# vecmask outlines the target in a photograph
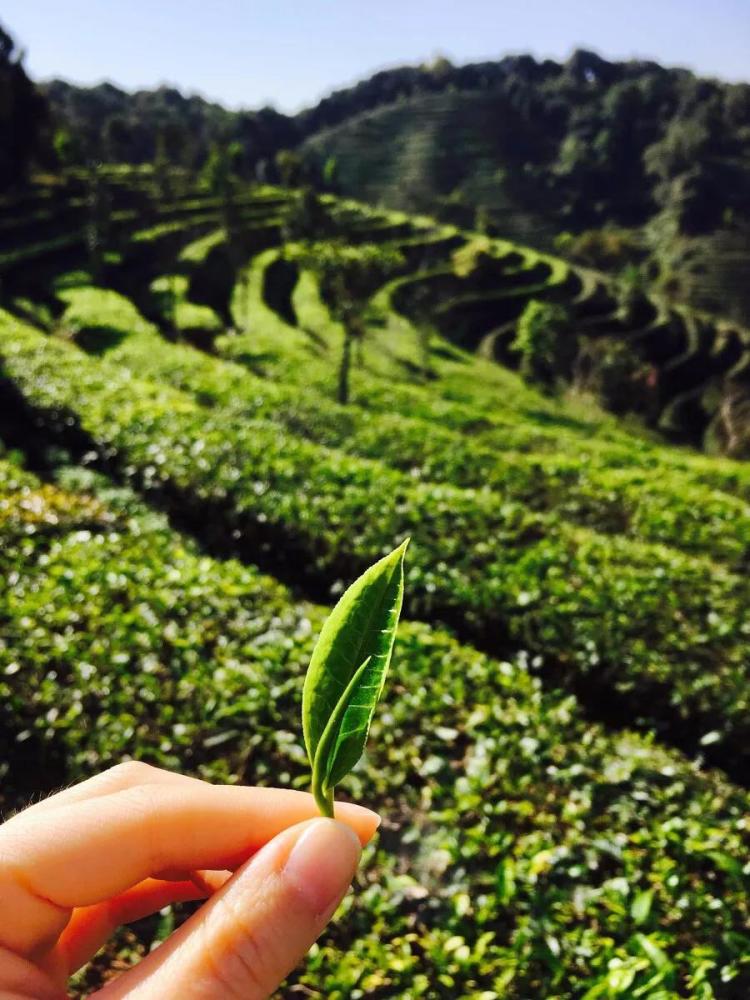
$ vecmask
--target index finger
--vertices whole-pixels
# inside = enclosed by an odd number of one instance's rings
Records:
[[[52,945],[67,924],[73,908],[101,902],[154,875],[167,870],[234,869],[282,830],[319,814],[312,795],[291,790],[213,785],[198,782],[141,785],[19,816],[0,830],[0,896],[4,903],[0,920],[0,944],[25,956]],[[363,844],[369,840],[378,825],[377,814],[356,805],[336,804],[336,817],[353,828]]]

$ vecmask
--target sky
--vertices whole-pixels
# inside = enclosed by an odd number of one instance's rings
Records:
[[[642,57],[727,80],[750,80],[750,0],[509,0],[180,0],[1,0],[0,21],[26,51],[26,68],[34,79],[61,77],[84,85],[108,80],[128,90],[169,83],[188,93],[199,93],[233,108],[272,105],[288,113],[312,104],[335,88],[345,86],[386,66],[421,62],[443,54],[458,64],[522,52],[563,60],[577,47],[592,49],[609,59]]]

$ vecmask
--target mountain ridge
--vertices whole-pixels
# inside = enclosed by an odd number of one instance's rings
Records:
[[[412,212],[431,212],[447,222],[500,234],[652,287],[655,282],[678,300],[750,324],[750,290],[744,262],[750,257],[750,85],[702,78],[685,68],[666,68],[651,60],[608,61],[592,51],[576,50],[565,63],[520,54],[457,66],[441,56],[428,63],[384,69],[331,94],[293,116],[268,107],[234,112],[199,95],[187,96],[169,85],[130,93],[108,82],[87,89],[58,80],[37,87],[49,106],[36,162],[49,169],[57,163],[118,162],[135,164],[165,162],[200,171],[216,146],[232,147],[234,168],[244,179],[305,183]],[[287,175],[277,158],[285,152]]]

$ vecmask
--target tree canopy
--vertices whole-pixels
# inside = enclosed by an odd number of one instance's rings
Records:
[[[40,155],[43,149],[42,139],[46,132],[47,120],[47,104],[30,80],[23,67],[23,56],[6,30],[0,24],[0,190],[20,184],[25,180],[34,158]]]

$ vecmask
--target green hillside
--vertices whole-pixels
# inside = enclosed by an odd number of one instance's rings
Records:
[[[129,93],[107,82],[87,89],[61,80],[35,85],[24,73],[21,53],[0,27],[0,190],[20,190],[32,176],[103,161],[196,172],[210,170],[219,151],[231,156],[235,171],[247,181],[299,183],[412,212],[426,212],[447,223],[482,230],[550,252],[560,252],[577,264],[605,271],[621,298],[642,291],[722,317],[737,325],[750,327],[750,296],[746,265],[750,251],[750,84],[729,84],[644,60],[613,62],[579,49],[564,63],[518,55],[458,67],[442,57],[421,65],[390,68],[333,93],[292,117],[268,108],[234,111],[167,86]],[[730,421],[746,423],[747,395],[732,383],[728,390]],[[678,408],[692,420],[705,405],[692,394]]]
[[[128,93],[108,83],[85,89],[57,79],[35,89],[29,81],[4,82],[7,106],[27,110],[12,121],[0,115],[0,136],[17,153],[5,171],[0,163],[0,188],[23,179],[35,168],[48,170],[102,159],[139,165],[162,162],[194,171],[205,167],[217,145],[231,149],[237,168],[247,180],[289,182],[292,172],[332,191],[415,212],[427,211],[448,222],[471,228],[477,220],[497,234],[549,251],[561,246],[580,263],[593,263],[622,278],[666,291],[677,300],[750,326],[747,263],[750,247],[750,85],[726,83],[646,60],[609,61],[590,51],[577,50],[563,63],[520,55],[456,67],[443,57],[421,65],[390,68],[334,93],[292,117],[268,108],[234,111],[168,87]],[[0,51],[0,67],[12,57]]]
[[[349,247],[387,248],[398,267],[368,290],[353,351],[348,405],[336,401],[344,336],[341,314],[294,244],[307,194],[279,187],[233,184],[217,195],[180,172],[111,166],[92,174],[75,170],[3,203],[0,316],[0,619],[3,809],[129,756],[218,780],[305,787],[308,778],[299,722],[302,676],[326,607],[359,571],[410,534],[406,605],[389,687],[366,756],[342,791],[383,811],[384,826],[343,913],[288,984],[298,992],[337,997],[556,997],[741,998],[750,988],[748,832],[750,466],[675,445],[633,420],[622,422],[581,391],[547,396],[520,379],[509,342],[529,300],[566,305],[584,342],[629,340],[666,385],[655,422],[686,438],[697,431],[684,415],[688,391],[706,407],[698,438],[722,418],[710,405],[705,369],[747,368],[749,348],[743,329],[685,309],[663,317],[649,298],[637,301],[627,328],[602,277],[515,242],[487,240],[485,269],[462,271],[454,259],[477,235],[446,224],[329,196],[317,208],[327,240],[333,227]],[[146,920],[115,946],[125,962],[148,950],[165,925]],[[98,983],[96,962],[78,985]]]
[[[302,150],[320,167],[332,158],[335,165],[335,182],[338,189],[366,200],[412,211],[440,211],[460,222],[471,225],[477,206],[490,210],[504,237],[551,247],[555,234],[566,221],[557,217],[555,199],[538,179],[522,179],[532,137],[518,134],[523,127],[516,116],[508,113],[506,99],[497,93],[468,91],[420,95],[387,105],[349,119],[306,140]]]
[[[574,254],[580,244],[571,234],[582,234],[588,245],[620,243],[620,253],[579,254],[582,263],[593,257],[597,265],[674,293],[681,301],[749,323],[746,267],[750,246],[748,130],[749,88],[697,80],[689,73],[642,62],[610,63],[589,52],[576,52],[565,65],[519,57],[459,68],[442,62],[415,70],[393,70],[335,95],[302,117],[302,154],[312,169],[329,178],[336,190],[409,211],[430,211],[466,227],[478,219],[497,234],[548,250],[562,244]]]

